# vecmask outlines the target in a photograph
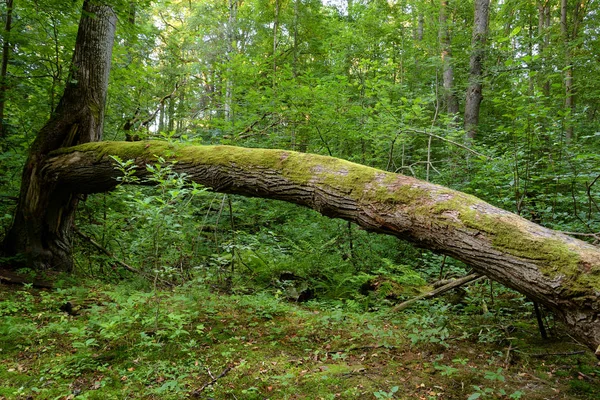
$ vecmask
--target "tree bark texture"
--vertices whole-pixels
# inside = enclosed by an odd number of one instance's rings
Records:
[[[600,350],[600,248],[535,224],[515,214],[497,208],[473,196],[409,177],[379,170],[330,157],[281,150],[249,149],[226,146],[187,146],[148,141],[144,142],[113,142],[91,143],[56,151],[44,165],[42,178],[64,192],[91,193],[107,191],[116,185],[119,173],[109,155],[116,155],[123,159],[133,159],[138,167],[136,174],[143,180],[148,174],[145,168],[146,163],[155,163],[156,155],[178,162],[172,167],[192,180],[220,192],[281,200],[309,207],[327,216],[349,220],[370,231],[393,235],[417,245],[461,260],[488,277],[516,290],[554,310],[564,321],[572,334],[594,350]]]
[[[54,269],[70,270],[72,261],[71,254],[71,227],[78,200],[74,194],[59,187],[51,187],[42,176],[41,167],[50,152],[59,148],[87,142],[100,140],[102,135],[105,104],[113,43],[116,24],[116,16],[111,7],[85,0],[79,27],[69,79],[62,98],[51,118],[39,132],[32,146],[23,172],[20,196],[13,224],[4,241],[3,246],[4,253],[8,255],[27,255],[26,264],[37,268],[50,267]]]
[[[472,50],[470,60],[469,83],[466,96],[464,119],[464,124],[467,138],[471,139],[475,138],[479,121],[480,104],[483,98],[482,93],[482,88],[483,64],[485,52],[485,46],[488,29],[488,18],[489,14],[490,0],[475,0],[474,22],[472,40]]]

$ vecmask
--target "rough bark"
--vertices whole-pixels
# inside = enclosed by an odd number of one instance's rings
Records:
[[[26,255],[26,265],[38,268],[47,268],[69,270],[71,266],[71,227],[78,200],[74,194],[59,187],[53,187],[43,178],[41,168],[49,152],[59,148],[101,139],[103,127],[104,110],[116,20],[116,15],[110,7],[85,0],[83,7],[69,79],[63,95],[52,117],[41,130],[33,143],[23,172],[20,196],[13,224],[5,239],[3,246],[4,253],[8,255]]]
[[[452,62],[451,40],[447,21],[448,5],[448,0],[441,0],[440,6],[439,25],[440,27],[439,36],[441,47],[441,53],[443,76],[443,92],[445,97],[447,112],[451,115],[456,115],[459,111],[459,107],[458,100],[454,92],[454,74]]]
[[[483,98],[482,93],[482,89],[483,63],[485,51],[485,46],[488,29],[488,18],[489,14],[490,0],[475,0],[474,23],[472,39],[472,50],[470,60],[469,83],[466,96],[464,119],[464,124],[467,138],[471,139],[475,138],[479,121],[480,104]]]
[[[109,155],[117,155],[123,159],[134,159],[141,179],[147,175],[144,165],[156,161],[155,155],[179,161],[173,167],[178,171],[187,174],[190,179],[220,192],[283,200],[312,208],[324,215],[349,220],[370,231],[393,235],[417,245],[464,261],[480,273],[520,292],[554,310],[564,321],[572,334],[595,351],[600,346],[600,249],[584,242],[540,226],[469,195],[402,175],[387,172],[329,157],[280,150],[248,149],[225,146],[178,146],[161,142],[104,142],[86,144],[71,148],[58,150],[46,163],[43,170],[43,179],[67,191],[90,193],[106,191],[115,186],[118,173]]]

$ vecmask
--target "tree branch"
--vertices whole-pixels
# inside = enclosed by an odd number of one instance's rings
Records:
[[[475,282],[486,277],[477,273],[474,273],[461,278],[455,280],[432,291],[422,294],[397,305],[390,310],[391,314],[392,313],[398,312],[410,307],[415,303],[420,300],[432,298],[471,282]]]

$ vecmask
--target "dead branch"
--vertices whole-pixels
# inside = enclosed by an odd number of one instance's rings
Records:
[[[397,305],[389,311],[392,312],[398,312],[403,310],[409,307],[419,300],[432,298],[451,290],[471,282],[473,282],[484,278],[486,276],[475,273],[458,279],[452,281],[452,282],[438,288],[432,291],[422,294]]]
[[[22,285],[30,284],[34,287],[39,288],[43,288],[52,289],[53,287],[52,283],[40,280],[30,278],[12,271],[4,269],[0,269],[0,283],[11,284],[24,284]]]
[[[135,268],[130,266],[122,261],[118,260],[113,254],[101,245],[94,240],[94,239],[80,231],[77,227],[74,226],[74,231],[80,236],[106,255],[114,260],[115,264],[116,263],[128,271],[140,274],[142,272]]]
[[[470,148],[469,147],[459,143],[432,133],[426,131],[413,129],[406,129],[402,131],[424,134],[433,137],[452,144],[459,147],[464,149],[472,153],[485,158],[485,159],[490,160],[494,158],[478,152]]]
[[[158,104],[155,110],[146,118],[142,120],[142,116],[139,107],[135,112],[134,116],[123,125],[123,130],[128,131],[137,123],[141,121],[140,126],[146,126],[153,121],[156,116],[159,112],[162,106],[166,100],[174,96],[177,91],[179,87],[185,84],[185,79],[184,81],[176,83],[174,88],[171,93],[164,96],[158,100]]]
[[[194,397],[198,397],[200,393],[208,387],[213,385],[213,384],[217,382],[217,380],[223,377],[229,373],[232,369],[232,367],[228,366],[227,366],[220,374],[207,383],[204,384],[201,388],[197,389],[193,392],[191,396]]]
[[[528,356],[533,357],[540,358],[554,356],[570,356],[575,355],[584,354],[587,352],[583,350],[579,350],[581,351],[564,352],[556,353],[546,353],[532,354],[528,354]]]

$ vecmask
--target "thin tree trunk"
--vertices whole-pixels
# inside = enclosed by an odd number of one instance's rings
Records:
[[[160,133],[164,132],[165,122],[165,111],[164,102],[161,102],[159,106],[159,114],[158,133]]]
[[[418,18],[418,23],[416,33],[416,38],[419,42],[423,40],[424,30],[424,15],[421,13],[419,13]]]
[[[458,100],[454,92],[454,74],[452,62],[451,40],[447,21],[448,5],[448,0],[441,0],[439,20],[440,26],[439,36],[441,47],[441,54],[443,74],[443,91],[446,102],[446,106],[448,114],[453,115],[455,119],[459,111],[459,107]]]
[[[279,27],[280,0],[275,0],[274,20],[273,27],[273,47],[272,45],[273,51],[273,88],[275,88],[276,79],[275,77],[277,69],[277,63],[276,59],[277,53],[278,41],[277,39]]]
[[[167,121],[168,131],[172,133],[175,129],[175,101],[176,101],[174,96],[171,96],[169,99],[167,117]]]
[[[299,9],[299,0],[294,0],[294,7],[293,30],[293,53],[292,72],[295,79],[298,75],[298,31]]]
[[[156,155],[178,162],[172,165],[175,171],[183,173],[192,180],[220,192],[283,200],[312,208],[324,215],[353,221],[367,230],[396,236],[417,245],[461,260],[479,272],[520,292],[554,310],[565,322],[571,333],[600,354],[600,248],[543,227],[463,193],[405,176],[387,172],[329,157],[281,150],[249,149],[226,146],[188,146],[148,141],[91,143],[57,151],[56,157],[43,164],[44,179],[54,181],[65,190],[88,193],[108,190],[116,185],[118,173],[109,155],[116,155],[124,159],[133,159],[138,166],[136,174],[142,183],[147,174],[144,164],[154,162]]]
[[[227,72],[225,87],[225,98],[224,102],[225,120],[230,122],[232,119],[232,109],[233,87],[233,81],[231,75],[231,60],[234,50],[234,43],[236,39],[235,30],[237,19],[237,11],[238,5],[237,0],[229,0],[228,6],[229,8],[228,25],[227,23],[226,37],[227,45],[226,50]]]
[[[2,58],[0,70],[0,139],[6,136],[6,125],[4,121],[7,94],[8,90],[7,76],[9,59],[10,57],[10,37],[12,26],[13,0],[6,0],[6,5],[7,9],[6,14],[6,20],[3,35],[3,41]]]
[[[418,44],[417,46],[420,50],[421,46],[421,43],[423,41],[424,33],[424,29],[425,21],[423,13],[419,12],[417,19],[417,26],[415,32],[415,39]],[[421,52],[417,52],[415,55],[415,75],[417,80],[421,80],[421,64],[420,60]]]
[[[50,152],[59,148],[77,144],[100,140],[102,135],[105,103],[116,22],[116,16],[111,7],[90,1],[85,1],[76,41],[71,73],[63,95],[52,117],[40,131],[32,146],[23,172],[20,196],[13,224],[3,243],[5,254],[15,256],[24,254],[26,265],[34,267],[68,270],[72,268],[71,249],[72,222],[78,199],[74,194],[57,187],[42,177],[41,167]]]
[[[136,14],[137,8],[136,1],[130,1],[129,3],[128,18],[128,22],[132,27],[135,26]]]
[[[472,39],[472,49],[470,61],[469,86],[467,90],[465,106],[464,123],[467,138],[471,139],[475,138],[479,121],[480,106],[482,99],[482,87],[483,65],[486,39],[488,31],[488,24],[490,0],[475,0],[474,23]]]
[[[543,77],[542,88],[542,93],[547,98],[550,94],[550,81],[546,78],[547,70],[547,66],[545,50],[549,47],[550,41],[550,37],[549,30],[551,18],[549,0],[543,0],[538,3],[538,35],[540,39],[539,43],[540,53],[542,57],[542,74],[539,74]]]
[[[561,16],[560,21],[561,31],[563,38],[564,53],[565,69],[564,68],[565,76],[565,101],[566,121],[565,137],[568,142],[573,138],[573,128],[571,120],[574,111],[573,92],[573,68],[571,60],[570,39],[568,29],[568,0],[561,0]]]

